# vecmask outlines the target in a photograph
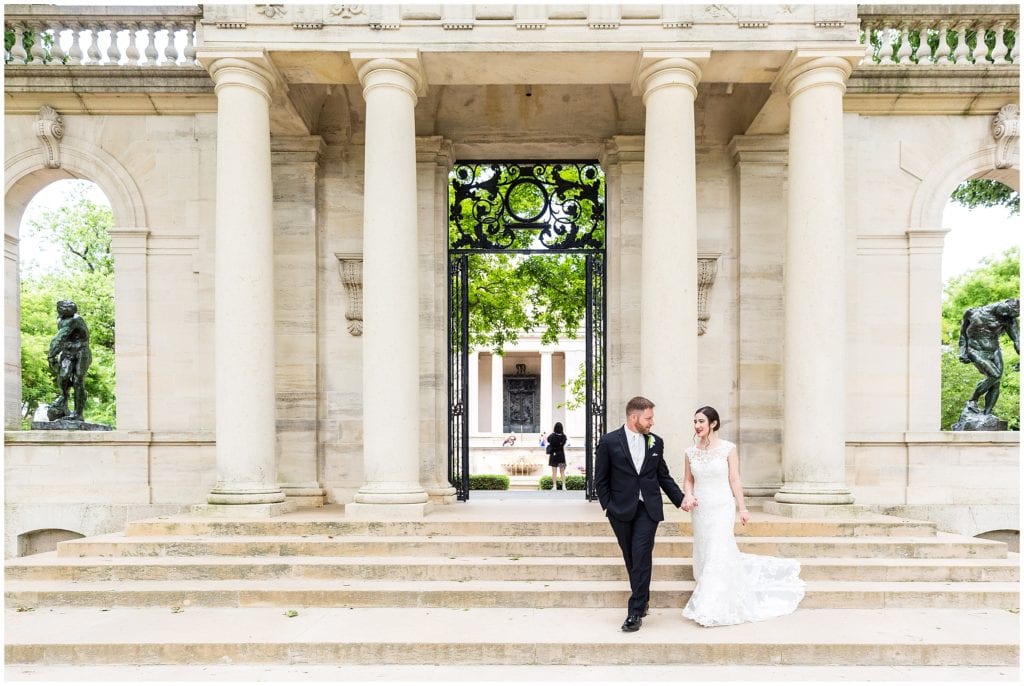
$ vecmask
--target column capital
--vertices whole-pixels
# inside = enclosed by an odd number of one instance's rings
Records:
[[[605,167],[616,164],[632,162],[642,163],[644,158],[644,135],[615,135],[605,141],[604,147],[599,158],[600,163]]]
[[[710,49],[695,48],[686,50],[643,50],[640,55],[632,84],[633,95],[642,96],[645,105],[649,95],[658,89],[669,86],[680,86],[688,88],[696,99],[697,87],[701,77],[701,66],[709,60],[711,53]]]
[[[772,86],[772,91],[785,93],[791,99],[801,92],[812,87],[826,85],[839,87],[845,92],[846,83],[854,67],[863,57],[863,51],[845,48],[835,49],[823,48],[819,49],[798,49],[793,51]]]
[[[416,136],[416,151],[417,163],[429,164],[433,163],[439,166],[451,166],[454,161],[453,143],[442,136]]]
[[[271,135],[271,146],[272,160],[274,164],[302,164],[315,163],[326,153],[327,145],[320,136],[283,136]]]
[[[215,92],[219,93],[222,87],[227,85],[247,87],[259,92],[270,103],[274,92],[279,88],[287,89],[286,82],[264,50],[250,50],[246,51],[202,51],[197,53],[196,59],[209,73],[215,84]]]
[[[418,50],[368,49],[352,50],[350,58],[363,88],[364,97],[374,87],[390,86],[407,90],[415,99],[426,94],[427,88],[427,79]]]

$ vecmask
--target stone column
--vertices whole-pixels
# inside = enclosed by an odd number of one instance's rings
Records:
[[[275,395],[274,254],[269,105],[278,77],[260,52],[245,56],[211,57],[203,62],[213,78],[218,99],[215,277],[215,343],[216,447],[217,481],[207,500],[211,505],[240,506],[224,508],[234,514],[270,515],[283,509],[284,494],[277,484]]]
[[[908,430],[912,432],[935,432],[941,430],[941,333],[942,276],[941,272],[944,238],[949,229],[942,228],[933,230],[913,229],[907,231],[909,256],[908,351]]]
[[[503,356],[497,354],[492,352],[491,357],[491,434],[503,434]]]
[[[643,197],[643,228],[640,267],[640,295],[636,301],[622,306],[640,308],[640,386],[635,391],[657,404],[655,431],[664,438],[670,451],[681,451],[691,435],[691,416],[697,405],[697,224],[694,103],[701,74],[699,63],[710,57],[707,51],[648,51],[643,53],[635,85],[646,107]],[[609,426],[615,426],[617,418],[609,416]]]
[[[352,53],[362,87],[366,107],[365,140],[363,246],[364,274],[363,365],[364,483],[355,496],[355,502],[346,506],[346,515],[355,517],[422,516],[429,510],[428,495],[420,482],[418,237],[416,144],[414,114],[417,99],[425,84],[416,54]]]
[[[540,351],[540,432],[546,435],[551,432],[553,424],[552,416],[553,414],[552,384],[553,380],[552,375],[552,353],[549,351]]]
[[[469,354],[467,361],[468,367],[468,388],[469,434],[471,436],[480,433],[479,426],[479,403],[480,399],[479,380],[479,351],[474,351]]]
[[[776,83],[785,89],[790,104],[788,213],[784,270],[785,344],[783,363],[783,486],[776,494],[773,512],[784,514],[839,512],[840,508],[801,507],[851,504],[854,498],[845,484],[846,396],[846,256],[843,115],[842,100],[852,63],[841,56],[822,56],[817,52],[807,58],[796,52]]]
[[[566,419],[564,429],[567,436],[583,437],[585,433],[585,407],[579,407],[571,410],[567,408],[565,413]],[[569,350],[565,351],[565,361],[564,382],[566,386],[566,397],[570,394],[569,385],[576,376],[579,369],[585,358],[584,350]],[[608,431],[616,428],[616,418],[608,417]]]

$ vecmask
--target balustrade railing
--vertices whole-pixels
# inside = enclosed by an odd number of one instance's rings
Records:
[[[196,28],[203,12],[198,6],[165,8],[148,6],[100,7],[83,7],[28,5],[9,5],[4,17],[5,39],[5,64],[39,66],[77,66],[196,68]]]
[[[975,66],[1019,64],[1019,45],[1017,39],[1019,16],[1015,5],[997,5],[945,6],[949,14],[936,14],[934,6],[911,6],[860,5],[859,10],[862,30],[860,40],[866,50],[861,65],[898,66],[918,65],[923,66],[969,65]],[[899,12],[889,13],[890,8]]]

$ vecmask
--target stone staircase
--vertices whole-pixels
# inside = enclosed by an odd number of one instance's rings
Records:
[[[66,541],[56,551],[6,562],[6,660],[9,665],[219,665],[231,664],[472,665],[927,665],[1016,666],[1019,653],[1019,564],[1004,544],[937,532],[931,523],[867,514],[851,519],[796,520],[754,512],[754,521],[737,531],[743,551],[800,558],[808,594],[796,613],[770,622],[706,629],[682,618],[680,611],[693,589],[689,516],[674,510],[659,529],[649,617],[636,635],[619,632],[629,591],[618,547],[596,504],[568,502],[459,504],[437,510],[422,521],[354,521],[338,506],[297,511],[267,520],[204,519],[184,515],[132,522],[124,533]]]

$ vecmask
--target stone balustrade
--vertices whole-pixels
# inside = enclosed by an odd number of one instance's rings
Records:
[[[1016,5],[859,5],[858,11],[861,22],[861,40],[866,52],[860,65],[897,66],[943,66],[964,65],[979,66],[1015,64],[1019,62],[1019,44],[1016,39],[1019,28],[1019,16]]]
[[[5,65],[72,66],[200,68],[196,61],[196,27],[203,13],[200,7],[111,6],[81,7],[42,5],[9,5],[4,18],[5,38]]]

